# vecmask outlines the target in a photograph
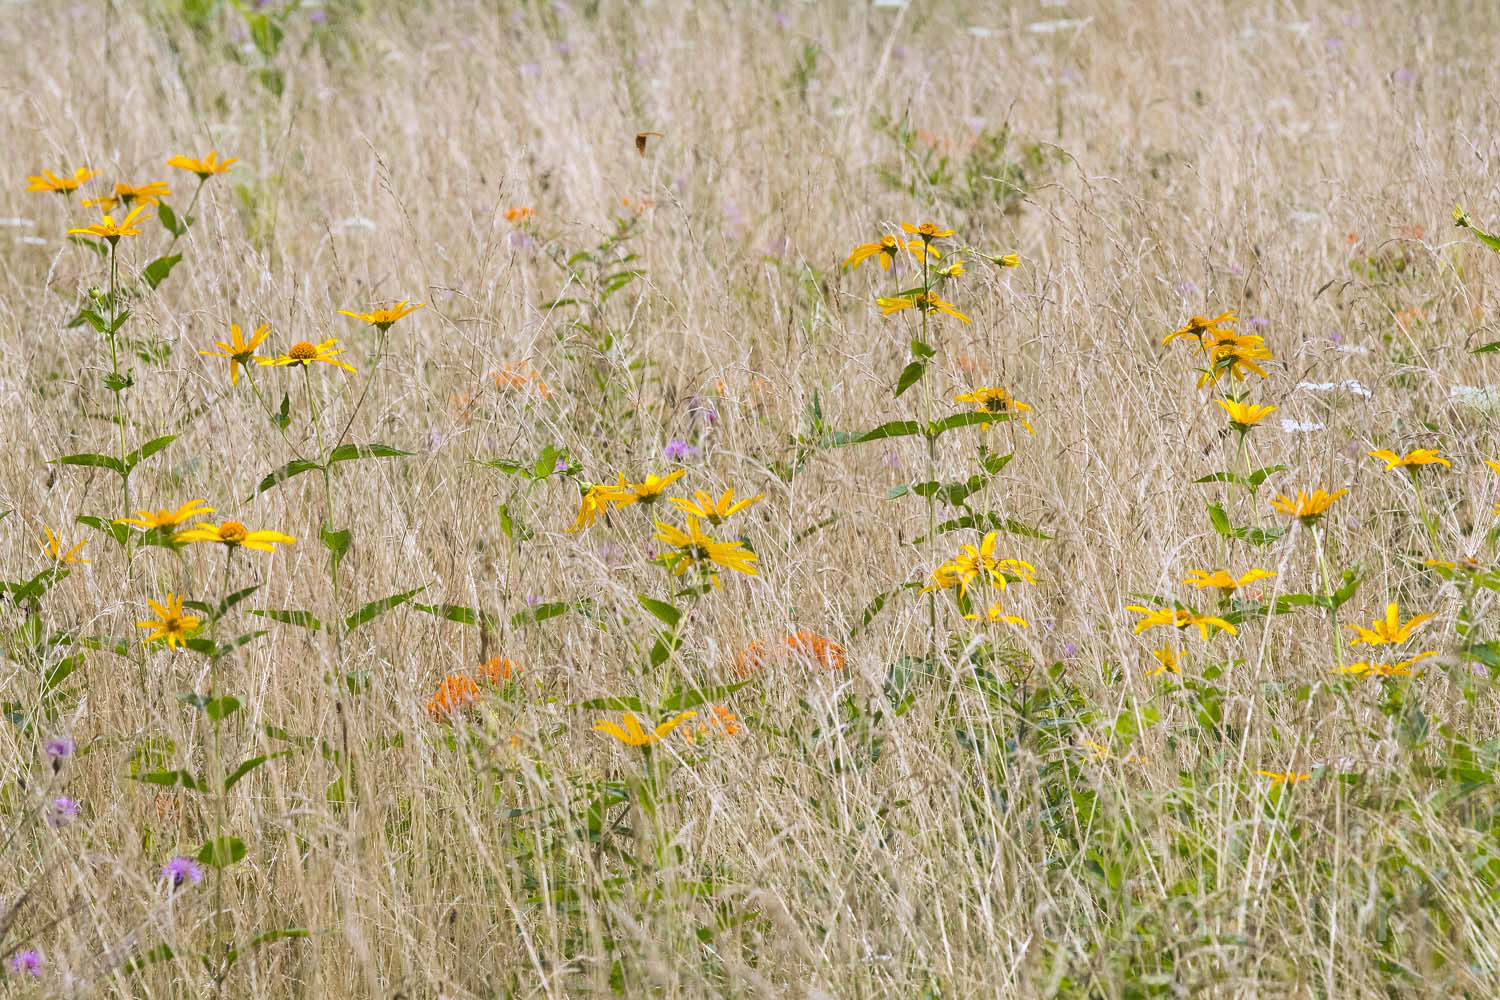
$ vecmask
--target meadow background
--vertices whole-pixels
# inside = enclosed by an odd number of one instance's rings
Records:
[[[9,2],[0,5],[0,576],[6,583],[0,679],[0,990],[14,996],[455,997],[544,996],[1492,996],[1500,991],[1500,813],[1494,558],[1500,451],[1493,298],[1500,258],[1450,218],[1460,203],[1480,228],[1497,220],[1497,7],[1456,3],[586,3]],[[765,497],[710,533],[754,549],[757,575],[721,570],[718,590],[663,573],[654,520],[684,523],[664,502],[621,507],[574,533],[582,489],[684,469],[666,496]],[[930,219],[967,268],[940,291],[971,323],[933,312],[921,384],[895,396],[920,320],[875,304],[921,277],[904,249],[896,273],[842,266],[853,248]],[[998,596],[1028,627],[963,620],[952,590],[918,593],[934,569],[987,531],[1037,575]],[[117,247],[118,365],[82,311],[108,305],[109,257],[66,233],[99,220],[81,201],[161,179],[179,238],[153,208]],[[270,553],[221,551],[113,524],[136,510],[172,510],[197,497],[224,520],[293,537]],[[1200,351],[1167,333],[1229,310],[1273,355],[1265,374],[1199,388]],[[233,325],[271,328],[262,356],[335,338],[356,370],[254,366],[234,384],[214,349]],[[1033,408],[1019,421],[853,442],[871,427],[967,411],[954,395],[999,386]],[[169,591],[221,614],[187,649],[169,650],[136,626]],[[1389,603],[1433,618],[1398,649],[1347,646]],[[1275,572],[1221,604],[1182,582],[1190,569]],[[1132,605],[1172,610],[1179,603],[1237,626],[1137,631]],[[1348,489],[1313,529],[1271,510],[1273,495]],[[697,711],[647,749],[593,728],[630,711],[652,725]],[[1238,443],[1215,400],[1228,389],[1276,409]],[[1438,448],[1452,466],[1389,472],[1368,451]],[[387,447],[269,483],[296,456],[377,443]],[[56,458],[122,453],[167,436],[128,473]],[[26,192],[28,175],[98,173],[73,195]],[[203,181],[165,161],[212,151],[239,161]],[[424,305],[384,331],[346,316],[404,301]],[[1404,675],[1338,672],[1428,653]],[[182,255],[153,288],[147,264]]]

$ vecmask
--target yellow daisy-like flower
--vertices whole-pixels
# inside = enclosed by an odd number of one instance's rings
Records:
[[[1218,381],[1227,373],[1237,380],[1243,380],[1248,372],[1264,378],[1268,375],[1258,362],[1272,360],[1274,356],[1270,350],[1264,346],[1263,338],[1252,335],[1238,335],[1229,330],[1212,334],[1206,339],[1203,346],[1209,357],[1209,368],[1199,380],[1199,388]]]
[[[62,551],[60,541],[54,534],[49,527],[44,526],[45,540],[40,543],[55,564],[68,565],[89,564],[89,560],[80,558],[78,553],[88,544],[88,540],[82,541],[65,552]]]
[[[270,332],[270,326],[264,323],[254,331],[249,341],[243,339],[241,328],[236,324],[231,324],[231,342],[217,342],[218,351],[200,350],[200,355],[221,357],[229,361],[232,385],[237,385],[240,367],[249,365],[255,358],[254,351],[266,338]]]
[[[974,405],[980,411],[994,414],[1017,415],[1013,417],[1030,433],[1035,434],[1031,423],[1018,414],[1034,412],[1031,406],[1011,396],[1005,389],[996,387],[982,387],[954,397],[954,402]]]
[[[1435,449],[1416,449],[1402,456],[1384,448],[1368,452],[1369,457],[1375,458],[1385,463],[1385,471],[1391,471],[1402,467],[1414,473],[1424,466],[1440,464],[1451,469],[1451,462],[1445,458]]]
[[[1299,783],[1310,779],[1311,775],[1305,772],[1275,772],[1267,770],[1258,770],[1255,772],[1258,776],[1270,779],[1274,785],[1286,783],[1291,784]]]
[[[174,156],[167,161],[167,165],[194,173],[202,180],[206,180],[210,176],[227,172],[233,164],[239,162],[239,158],[232,158],[222,161],[218,160],[216,151],[211,150],[203,159],[193,159],[182,156]]]
[[[1029,622],[1022,618],[1006,613],[998,602],[990,604],[983,616],[974,612],[963,617],[967,620],[982,621],[987,624],[1008,624],[1023,628],[1029,628]]]
[[[71,177],[60,177],[49,170],[44,170],[41,175],[28,176],[27,192],[59,193],[67,196],[87,181],[97,176],[96,172],[80,166]]]
[[[276,544],[290,545],[296,541],[293,537],[278,532],[265,530],[251,532],[243,524],[236,522],[226,522],[218,527],[208,523],[200,524],[176,534],[173,540],[183,542],[223,544],[231,548],[244,548],[256,551],[273,552]]]
[[[1500,461],[1486,459],[1483,463],[1498,475],[1500,475]]]
[[[1161,609],[1153,609],[1141,606],[1128,606],[1126,610],[1144,616],[1135,624],[1134,633],[1139,634],[1150,628],[1161,626],[1170,626],[1182,629],[1197,627],[1200,631],[1200,637],[1207,640],[1211,626],[1233,635],[1237,635],[1237,628],[1225,619],[1214,616],[1200,615],[1186,609],[1165,608]]]
[[[1427,651],[1396,663],[1362,662],[1351,664],[1338,668],[1334,672],[1347,675],[1360,676],[1374,676],[1400,678],[1410,677],[1413,672],[1411,668],[1413,664],[1436,654],[1432,651]]]
[[[1224,328],[1232,326],[1237,323],[1237,311],[1231,310],[1212,318],[1193,316],[1182,327],[1166,336],[1161,343],[1165,344],[1179,338],[1191,338],[1201,344],[1205,334],[1223,332]]]
[[[145,530],[173,527],[191,520],[213,513],[214,509],[206,507],[205,499],[199,498],[189,501],[174,511],[166,509],[160,509],[156,511],[138,510],[134,518],[119,518],[114,522],[130,525]]]
[[[1169,672],[1175,674],[1181,674],[1181,653],[1168,645],[1151,651],[1157,666],[1146,673],[1145,677],[1154,677]]]
[[[112,215],[105,214],[99,223],[85,227],[68,229],[68,235],[86,235],[103,239],[113,245],[122,237],[139,235],[139,231],[135,226],[148,206],[144,204],[137,206],[116,225]]]
[[[672,525],[658,521],[656,540],[674,548],[675,552],[662,557],[662,561],[676,575],[681,575],[690,568],[701,565],[708,573],[714,585],[718,587],[718,578],[712,567],[719,566],[752,576],[758,575],[754,563],[758,558],[757,554],[744,548],[739,541],[726,542],[713,539],[704,533],[697,518],[689,518],[686,532]]]
[[[1371,628],[1367,629],[1356,625],[1345,626],[1356,632],[1356,637],[1349,642],[1350,647],[1361,644],[1375,645],[1398,644],[1404,642],[1426,623],[1434,618],[1433,614],[1416,615],[1405,623],[1401,623],[1398,605],[1395,601],[1387,604],[1384,620],[1372,620]]]
[[[686,469],[680,468],[664,476],[648,475],[644,481],[639,483],[627,483],[622,472],[615,488],[622,494],[616,502],[621,507],[637,504],[648,505],[655,502],[670,485],[685,474]]]
[[[764,499],[765,495],[761,494],[735,502],[733,489],[728,489],[716,500],[707,491],[699,490],[694,491],[695,501],[678,498],[668,498],[670,502],[685,514],[705,520],[712,525],[718,526],[734,514],[746,509]]]
[[[1267,416],[1276,410],[1276,406],[1243,403],[1227,399],[1222,399],[1214,401],[1224,409],[1228,417],[1230,427],[1241,434],[1245,433],[1258,424]]]
[[[165,641],[169,649],[183,647],[202,621],[198,616],[185,614],[182,599],[175,594],[167,593],[164,604],[148,599],[148,604],[159,620],[137,621],[137,627],[154,630],[146,637],[145,642]]]
[[[1019,267],[1020,259],[1018,253],[1009,253],[994,259],[994,262],[1003,268],[1014,268]]]
[[[1269,502],[1271,507],[1286,516],[1296,518],[1306,526],[1310,527],[1326,514],[1336,500],[1348,493],[1347,489],[1340,489],[1330,494],[1326,490],[1319,488],[1310,494],[1298,489],[1296,500],[1292,499],[1283,494],[1279,494]]]
[[[580,509],[574,524],[569,530],[569,534],[576,534],[592,526],[599,517],[607,512],[611,504],[619,505],[626,494],[618,487],[607,484],[593,484],[582,493]]]
[[[954,236],[954,231],[950,229],[940,229],[936,224],[929,222],[918,225],[903,222],[900,227],[909,234],[919,236],[926,244],[936,239],[944,239]]]
[[[393,324],[408,315],[423,307],[422,303],[410,304],[405,300],[389,308],[379,309],[366,313],[358,313],[347,310],[339,310],[339,314],[367,323],[384,332]]]
[[[932,293],[917,292],[910,295],[887,298],[877,298],[877,303],[883,316],[889,316],[905,310],[914,308],[921,312],[937,311],[953,317],[965,323],[969,323],[970,319],[958,311],[949,303]]]
[[[1234,590],[1248,585],[1259,580],[1274,577],[1276,573],[1255,567],[1239,578],[1234,577],[1226,570],[1220,569],[1211,573],[1201,570],[1190,570],[1183,582],[1199,589],[1215,588],[1223,591],[1226,595]]]
[[[956,260],[948,266],[942,268],[937,271],[938,276],[947,279],[955,279],[961,277],[966,271],[965,265],[962,260]]]
[[[683,711],[673,716],[649,731],[644,728],[635,714],[627,712],[622,714],[621,723],[603,719],[596,721],[592,729],[597,732],[601,732],[613,737],[623,745],[638,748],[645,748],[660,742],[676,728],[686,722],[697,717],[697,711]]]
[[[156,204],[163,198],[171,195],[167,182],[158,181],[146,184],[138,188],[121,183],[115,184],[114,194],[83,202],[84,207],[98,206],[102,211],[112,211],[118,203],[128,207],[135,201],[139,201],[144,205]]]
[[[842,266],[851,269],[856,268],[865,261],[873,257],[878,259],[882,271],[888,271],[896,258],[903,249],[920,258],[927,246],[920,241],[904,242],[893,236],[885,236],[879,242],[856,246]],[[936,250],[932,250],[933,256],[939,256]]]
[[[1013,581],[1035,585],[1036,581],[1036,570],[1031,564],[1015,559],[995,559],[995,552],[999,531],[990,531],[983,537],[979,546],[964,545],[958,554],[935,569],[932,574],[933,583],[923,589],[923,593],[935,590],[957,588],[961,597],[966,595],[968,585],[978,578],[1003,591]]]
[[[261,366],[304,366],[316,363],[323,363],[340,367],[350,372],[356,371],[351,365],[337,359],[337,355],[343,353],[344,349],[338,346],[337,338],[331,338],[317,345],[306,342],[297,342],[290,347],[286,354],[273,358],[256,358],[257,364]]]

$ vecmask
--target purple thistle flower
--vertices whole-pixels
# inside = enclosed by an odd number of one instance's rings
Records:
[[[32,949],[18,951],[9,961],[9,967],[12,972],[18,974],[28,973],[35,977],[41,976],[44,962],[40,952]]]
[[[696,456],[697,449],[681,439],[672,439],[663,450],[664,458],[670,461],[681,462],[690,460]]]
[[[53,800],[48,807],[46,817],[47,822],[53,829],[58,829],[69,824],[78,817],[79,805],[76,800],[66,796],[62,796]]]
[[[161,878],[172,883],[173,888],[180,887],[186,880],[195,885],[201,882],[203,877],[203,869],[197,862],[187,856],[175,856],[161,868]]]
[[[718,414],[711,401],[703,397],[695,395],[688,400],[687,410],[690,415],[700,420],[707,426],[711,427],[716,425],[719,419]]]
[[[49,739],[45,745],[45,751],[51,763],[54,774],[60,769],[62,760],[73,755],[75,748],[75,744],[71,739],[64,737]]]
[[[568,467],[567,459],[563,456],[559,456],[556,460],[553,471],[554,474],[564,473]]]

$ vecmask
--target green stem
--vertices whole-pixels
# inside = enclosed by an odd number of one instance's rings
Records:
[[[182,216],[178,218],[178,228],[174,230],[172,238],[162,256],[170,254],[182,232],[185,232],[190,223],[188,222],[207,178],[200,176],[198,180],[198,185],[190,202],[187,209]]]
[[[210,655],[210,679],[209,704],[215,708],[211,719],[213,734],[213,756],[209,770],[215,801],[215,823],[213,845],[214,875],[213,960],[215,964],[215,996],[221,998],[224,972],[218,964],[223,958],[223,902],[223,858],[218,855],[226,824],[227,801],[224,786],[221,727],[223,715],[216,704],[220,688],[220,652],[218,646],[219,616],[216,612],[210,633],[213,646]],[[230,572],[235,547],[226,546],[226,556],[221,583],[219,602],[221,607],[228,596]]]
[[[933,482],[936,478],[936,438],[930,433],[932,417],[931,389],[927,380],[922,378],[922,425],[927,448],[926,481]],[[924,239],[921,256],[923,265],[922,277],[924,306],[921,311],[922,339],[924,347],[931,347],[928,340],[931,287],[928,245]],[[930,489],[926,498],[927,518],[926,544],[929,564],[936,558],[935,528],[936,524],[935,513],[936,495]],[[937,651],[937,630],[936,593],[928,592],[929,635],[928,658],[935,662]]]

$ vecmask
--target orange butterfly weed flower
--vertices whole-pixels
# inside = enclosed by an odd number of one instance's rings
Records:
[[[480,699],[480,689],[474,680],[466,674],[450,674],[443,679],[427,704],[427,712],[435,721],[446,722],[465,709],[477,703]]]
[[[789,656],[810,663],[814,663],[828,670],[841,670],[845,669],[847,652],[844,646],[809,629],[800,629],[782,638],[778,644],[755,639],[736,655],[735,672],[738,677],[747,678],[760,671],[769,663]]]
[[[479,666],[479,672],[482,680],[491,684],[497,684],[512,680],[520,671],[519,665],[512,660],[507,658],[494,657]]]

